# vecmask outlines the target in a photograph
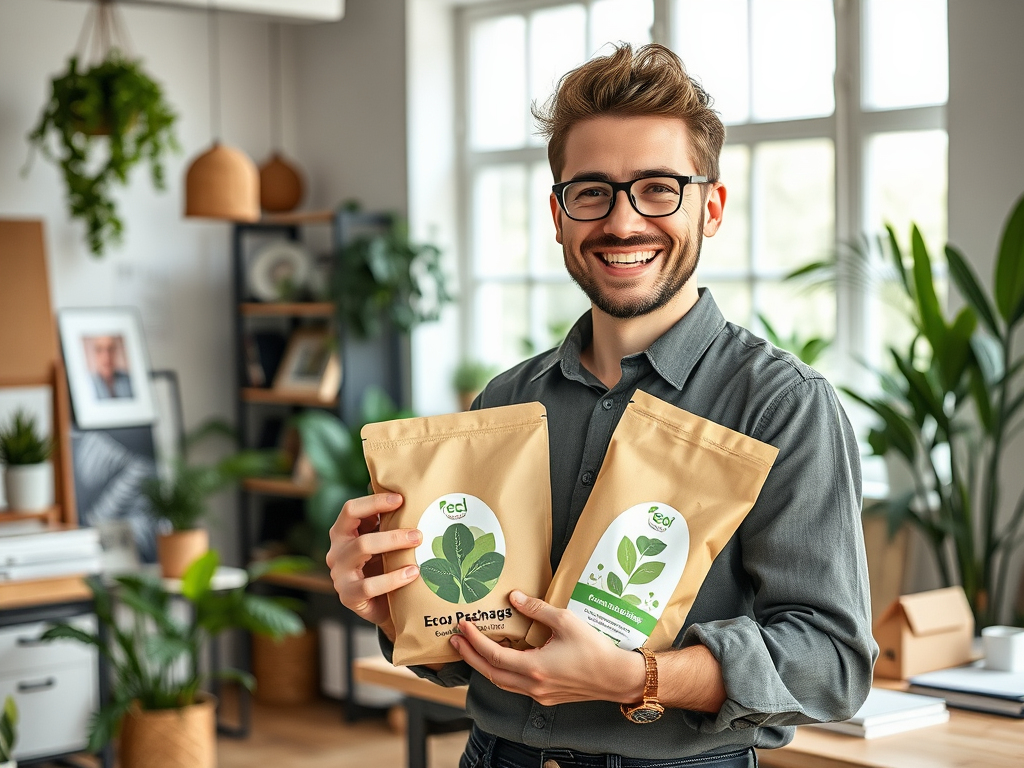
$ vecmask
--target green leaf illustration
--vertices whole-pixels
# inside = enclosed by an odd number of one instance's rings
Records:
[[[638,596],[631,594],[622,595],[622,599],[636,607],[640,607],[642,601]]]
[[[485,554],[489,552],[493,552],[495,548],[495,538],[493,532],[480,535],[476,535],[475,543],[473,549],[467,556],[463,562],[463,571],[469,573],[476,562]]]
[[[623,537],[618,547],[617,554],[618,562],[628,577],[632,573],[636,566],[637,558],[637,552],[631,540],[627,537]]]
[[[664,541],[656,538],[638,537],[637,544],[641,556],[646,557],[650,557],[655,556],[664,551],[667,545]]]
[[[443,540],[442,536],[437,536],[432,540],[431,549],[434,556],[441,559],[446,559],[444,553],[442,544]]]
[[[631,584],[645,584],[649,583],[658,577],[662,572],[666,563],[654,561],[641,565],[630,577],[627,583],[627,586]]]
[[[448,561],[440,558],[434,558],[423,563],[420,567],[420,572],[424,580],[435,585],[440,586],[452,582],[457,581],[458,575]]]
[[[622,595],[623,587],[620,577],[613,572],[609,572],[607,580],[609,590],[615,594],[620,596]]]
[[[474,578],[466,578],[463,583],[462,590],[463,595],[467,603],[471,603],[481,599],[487,595],[492,590],[482,582]]]
[[[474,579],[484,582],[496,579],[501,575],[505,560],[504,556],[499,553],[493,552],[488,552],[481,556],[474,565],[468,568],[466,574],[466,579]]]
[[[473,548],[475,543],[474,536],[468,527],[461,523],[454,523],[444,532],[442,546],[446,558],[453,566],[458,574],[462,574],[462,563]]]
[[[459,585],[453,581],[449,584],[441,586],[437,589],[436,594],[441,598],[448,602],[458,604],[460,601],[460,592]]]

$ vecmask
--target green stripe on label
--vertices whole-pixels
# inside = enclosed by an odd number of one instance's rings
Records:
[[[633,628],[649,636],[654,629],[658,619],[612,594],[578,582],[571,595],[571,599],[600,611],[613,618],[628,627]]]

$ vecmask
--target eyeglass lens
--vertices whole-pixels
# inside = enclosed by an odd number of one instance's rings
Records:
[[[680,206],[682,188],[678,180],[671,177],[646,177],[633,181],[628,192],[633,205],[640,214],[646,216],[664,216],[673,214]],[[563,201],[568,215],[577,220],[594,220],[602,218],[609,213],[614,201],[614,191],[611,185],[602,181],[583,180],[566,185],[563,192]]]

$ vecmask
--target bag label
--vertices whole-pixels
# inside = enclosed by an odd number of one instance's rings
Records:
[[[576,615],[609,637],[619,646],[631,650],[642,645],[649,637],[681,577],[688,558],[690,538],[686,520],[676,509],[660,502],[645,502],[629,508],[615,518],[601,537],[573,591],[567,607]]]
[[[424,536],[423,542],[415,551],[416,561],[420,568],[420,576],[433,593],[449,603],[468,604],[483,599],[493,590],[504,568],[506,547],[501,527],[494,513],[487,504],[477,497],[468,494],[452,493],[438,498],[423,512],[418,525]]]

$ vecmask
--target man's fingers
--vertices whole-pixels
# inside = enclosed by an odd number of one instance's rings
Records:
[[[344,605],[354,605],[367,602],[407,585],[416,579],[419,574],[418,566],[407,566],[397,570],[375,576],[359,579],[343,585],[338,591]]]
[[[513,590],[509,596],[510,601],[521,614],[538,621],[553,629],[561,625],[565,610],[557,608],[536,597],[531,597],[518,590]]]
[[[394,493],[382,493],[351,499],[343,505],[339,519],[339,523],[344,517],[347,521],[360,520],[396,510],[403,502],[401,495]]]
[[[360,555],[366,558],[378,554],[416,547],[423,541],[423,534],[417,529],[397,529],[392,531],[382,532],[376,532],[360,535],[355,541],[353,546]]]

